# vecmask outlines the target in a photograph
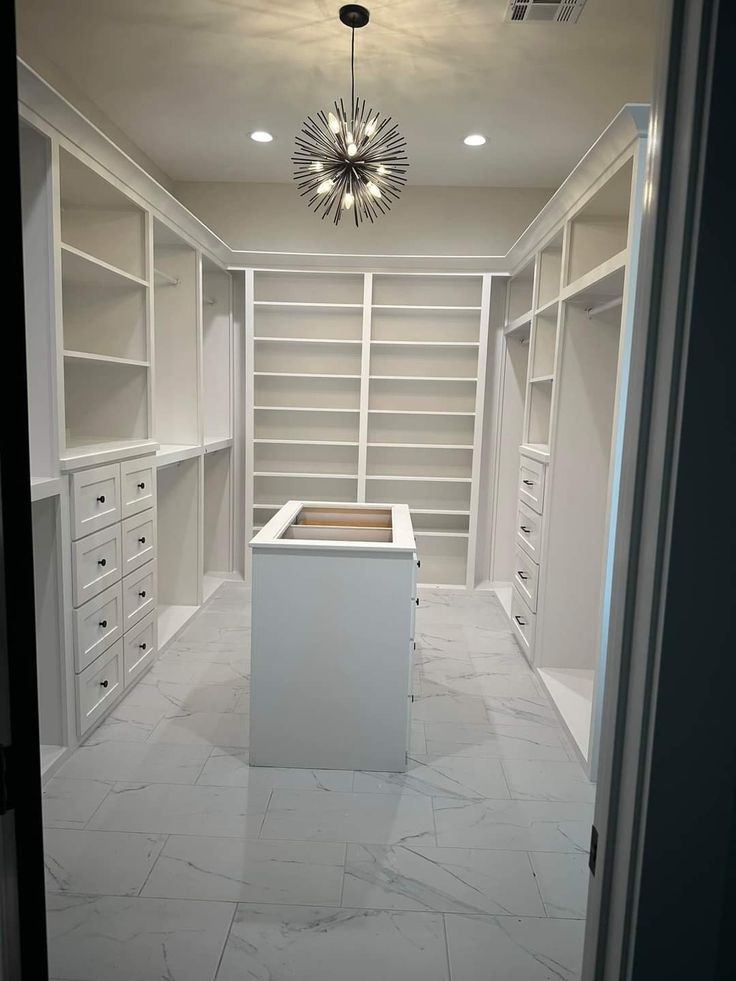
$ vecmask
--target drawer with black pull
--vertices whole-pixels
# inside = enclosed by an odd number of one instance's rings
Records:
[[[157,651],[157,616],[155,610],[142,620],[124,635],[124,675],[126,687],[136,677],[148,668],[155,658]]]
[[[103,652],[122,636],[124,618],[121,585],[119,581],[73,611],[75,662],[75,672],[81,672]]]
[[[117,699],[124,687],[123,672],[123,640],[119,639],[115,644],[102,654],[77,676],[77,702],[79,735],[83,735],[107,710]]]
[[[71,479],[72,539],[78,539],[119,521],[121,517],[120,464],[113,464],[73,473]]]
[[[536,613],[537,605],[539,567],[522,548],[516,546],[514,550],[514,562],[513,581],[514,585],[532,611]]]
[[[121,527],[119,523],[73,542],[72,548],[73,590],[73,602],[75,607],[80,606],[120,579],[122,574]]]
[[[156,554],[156,512],[152,508],[124,520],[122,526],[123,574],[126,576],[154,558]]]
[[[513,631],[528,661],[532,665],[534,644],[536,615],[531,611],[515,588],[512,590],[511,609],[511,621]]]

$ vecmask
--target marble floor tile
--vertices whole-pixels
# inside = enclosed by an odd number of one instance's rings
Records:
[[[211,661],[198,657],[188,652],[174,651],[169,647],[153,665],[146,676],[148,682],[173,682],[188,685],[228,685],[240,688],[249,683],[249,670],[244,658],[238,663]]]
[[[559,728],[559,721],[546,696],[538,693],[533,696],[516,697],[484,696],[488,724],[496,726],[505,726],[517,724],[534,724]]]
[[[48,892],[124,896],[137,895],[150,872],[166,839],[166,835],[151,835],[48,828],[44,834],[46,888]]]
[[[417,721],[425,722],[462,722],[480,724],[488,724],[488,714],[486,704],[481,697],[450,692],[444,688],[431,682],[425,682],[422,687],[422,694],[412,705],[412,718]]]
[[[520,799],[579,802],[593,802],[595,798],[595,785],[588,780],[579,764],[573,761],[559,762],[508,760],[502,763],[512,797]]]
[[[113,710],[101,725],[90,734],[84,745],[91,746],[111,740],[115,742],[145,742],[164,715],[159,707],[132,705],[124,698]]]
[[[169,783],[193,784],[210,754],[210,746],[188,746],[160,743],[119,743],[107,741],[92,746],[86,745],[79,748],[62,767],[60,775],[67,778],[88,779],[106,779],[112,782]]]
[[[411,724],[410,739],[410,746],[409,751],[410,755],[423,754],[427,754],[427,744],[426,739],[425,724],[419,721],[413,720]]]
[[[342,905],[346,907],[415,910],[432,910],[440,912],[471,912],[541,916],[545,913],[527,853],[425,846],[396,846],[348,845]]]
[[[170,836],[141,894],[154,897],[248,902],[339,906],[343,875],[345,845],[333,843],[249,840],[236,840],[210,837]]]
[[[522,654],[506,619],[500,626],[496,623],[489,625],[481,623],[467,623],[462,626],[463,636],[467,651],[471,657],[492,655],[509,657],[509,665],[518,664],[526,670],[530,670],[528,663]]]
[[[390,793],[412,793],[425,796],[456,797],[462,799],[480,799],[489,798],[508,799],[510,795],[500,762],[494,759],[451,756],[432,760],[425,758],[410,758],[406,772],[400,773],[372,772],[355,772],[354,788],[355,792]]]
[[[423,679],[451,692],[485,696],[537,698],[540,694],[531,672],[510,674],[502,674],[491,672],[481,672],[472,661],[463,662],[457,659],[449,663],[445,660],[428,661],[421,666]]]
[[[217,981],[405,981],[448,981],[448,974],[443,924],[441,914],[338,909],[239,905],[217,977]]]
[[[192,685],[153,679],[146,676],[123,700],[122,707],[137,706],[160,710],[163,717],[179,716],[194,712],[248,712],[249,696],[247,685],[238,688],[233,686],[212,684]]]
[[[185,715],[163,718],[149,736],[149,743],[169,743],[205,745],[224,745],[236,747],[247,747],[249,743],[249,716],[245,714],[218,712],[192,712]]]
[[[414,794],[395,794],[349,793],[303,790],[286,790],[278,789],[273,791],[260,836],[265,839],[313,840],[387,844],[407,842],[422,842],[434,844],[434,826],[431,799]]]
[[[452,981],[578,981],[581,972],[584,935],[584,924],[578,921],[527,918],[454,915],[445,917],[450,965]]]
[[[220,649],[241,649],[247,641],[250,630],[249,615],[246,610],[240,615],[232,611],[210,612],[206,608],[194,617],[178,637],[172,646],[181,649],[191,647],[196,644],[198,650],[213,651]]]
[[[305,789],[350,792],[353,788],[354,771],[292,768],[250,767],[248,759],[248,750],[232,747],[217,747],[213,751],[197,781],[198,785],[248,787],[255,789],[270,791],[277,788],[292,789]]]
[[[469,847],[529,851],[588,852],[593,809],[592,804],[518,800],[506,801],[490,800],[479,802],[433,798],[438,846]]]
[[[47,907],[50,971],[52,975],[71,981],[209,981],[214,976],[232,919],[234,906],[228,903],[132,898],[49,895]]]
[[[540,893],[549,917],[580,919],[585,919],[587,902],[589,879],[589,872],[587,856],[583,854],[556,854],[546,852],[542,853],[531,853],[530,857],[536,875]]]
[[[114,786],[88,826],[93,829],[168,834],[225,836],[230,837],[257,837],[268,804],[269,793],[245,788],[227,788],[180,785],[119,783]]]
[[[45,827],[78,829],[84,827],[114,786],[113,782],[93,779],[79,779],[59,776],[51,779],[44,788],[43,799],[43,821]]]
[[[421,625],[418,620],[415,639],[416,643],[415,663],[420,664],[438,658],[445,660],[459,659],[463,662],[469,662],[469,655],[465,638],[462,629],[459,625]]]
[[[555,760],[564,761],[569,758],[559,732],[551,727],[535,725],[525,726],[521,724],[498,727],[449,723],[425,723],[426,754],[430,760],[443,757],[485,757],[497,759]]]

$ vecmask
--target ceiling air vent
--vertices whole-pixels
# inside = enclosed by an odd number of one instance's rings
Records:
[[[509,0],[504,20],[514,22],[546,22],[573,23],[577,21],[587,0]]]

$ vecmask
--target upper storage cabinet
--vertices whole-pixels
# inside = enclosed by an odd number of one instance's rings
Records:
[[[232,389],[233,354],[231,302],[231,282],[229,273],[203,256],[202,263],[202,292],[203,394],[204,424],[204,436],[205,442],[232,437],[233,394]]]
[[[626,256],[633,162],[630,157],[583,205],[570,221],[569,232],[569,251],[566,284],[570,285],[606,263],[625,265]]]

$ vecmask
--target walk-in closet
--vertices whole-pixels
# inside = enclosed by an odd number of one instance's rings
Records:
[[[363,6],[300,2],[289,8],[191,0],[183,4],[18,0],[18,72],[35,613],[50,972],[55,981],[231,981],[246,977],[284,981],[575,981],[581,977],[593,815],[606,683],[618,670],[609,656],[609,623],[631,365],[640,241],[647,204],[655,18],[647,5],[588,0]]]

